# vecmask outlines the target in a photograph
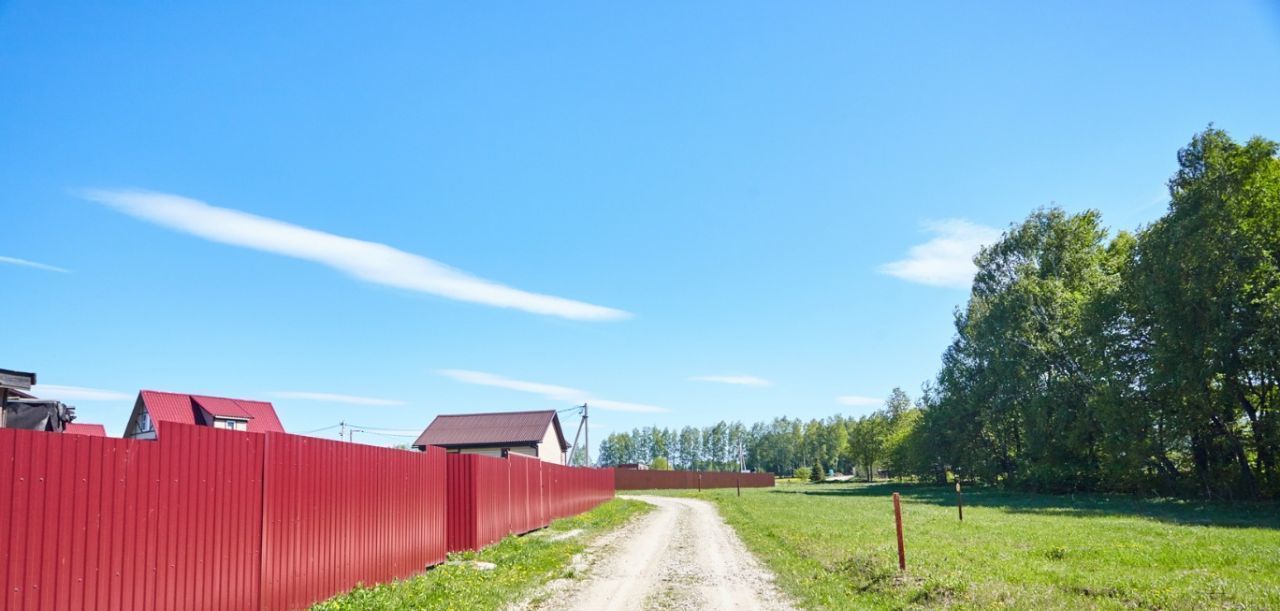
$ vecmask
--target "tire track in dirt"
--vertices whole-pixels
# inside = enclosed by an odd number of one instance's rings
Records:
[[[587,611],[649,609],[692,610],[715,609],[776,610],[789,611],[792,607],[774,585],[773,577],[748,551],[734,532],[721,518],[712,504],[697,499],[641,496],[630,497],[655,505],[656,509],[620,530],[600,538],[592,544],[579,562],[586,575],[581,581],[561,581],[550,586],[540,598],[545,606],[532,607]]]

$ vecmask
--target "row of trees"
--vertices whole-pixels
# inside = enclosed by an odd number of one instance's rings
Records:
[[[748,432],[741,422],[727,423],[722,421],[712,426],[703,428],[689,426],[679,430],[666,428],[648,427],[631,431],[611,434],[600,444],[599,464],[606,466],[621,464],[644,464],[660,468],[688,470],[736,470],[739,464],[739,449],[747,443]]]
[[[1113,490],[1235,498],[1276,497],[1280,492],[1280,412],[1280,165],[1276,143],[1257,138],[1239,145],[1220,130],[1208,129],[1178,154],[1179,170],[1169,182],[1170,206],[1166,215],[1140,231],[1109,236],[1095,211],[1071,214],[1055,208],[1037,211],[976,257],[978,270],[967,305],[955,315],[956,337],[944,354],[941,371],[926,393],[920,425],[912,432],[922,450],[912,470],[939,478],[949,471],[966,478],[1045,490]]]
[[[901,389],[894,389],[883,410],[858,418],[846,418],[839,415],[806,421],[784,417],[746,427],[741,422],[721,422],[706,428],[687,427],[677,430],[650,427],[611,434],[601,443],[599,463],[604,466],[635,463],[653,467],[692,470],[736,470],[741,466],[752,470],[791,474],[800,469],[816,472],[819,468],[858,474],[871,479],[879,471],[893,475],[910,473],[910,465],[924,461],[909,459],[909,434],[921,417],[921,411]]]
[[[736,469],[738,445],[743,446],[748,468],[783,473],[814,466],[874,476],[877,471],[943,481],[950,477],[1048,491],[1102,490],[1228,498],[1280,498],[1280,146],[1261,137],[1239,144],[1222,131],[1209,128],[1178,153],[1179,169],[1169,182],[1170,206],[1165,216],[1136,232],[1109,233],[1094,210],[1071,215],[1059,208],[1039,209],[976,256],[977,271],[967,304],[955,313],[956,337],[944,353],[940,371],[916,404],[896,388],[883,410],[861,418],[779,419],[750,426],[722,422],[706,429],[646,429],[610,435],[601,450],[602,464],[645,463],[688,469]]]

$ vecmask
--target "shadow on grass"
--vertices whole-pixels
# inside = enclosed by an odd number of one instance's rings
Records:
[[[963,498],[965,507],[987,507],[1015,513],[1066,515],[1084,517],[1129,516],[1147,518],[1175,524],[1232,527],[1246,527],[1280,529],[1280,502],[1211,502],[1158,498],[1149,499],[1124,495],[1088,494],[1061,495],[1014,492],[988,487],[973,486],[965,489]],[[953,487],[910,483],[868,483],[856,484],[835,483],[776,488],[769,493],[843,497],[877,497],[887,499],[897,491],[906,503],[924,503],[952,507],[956,505],[956,495]]]

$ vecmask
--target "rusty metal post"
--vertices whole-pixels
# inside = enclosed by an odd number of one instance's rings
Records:
[[[737,475],[735,483],[736,483],[737,492],[737,496],[741,498],[741,482],[740,484],[741,476],[740,470]]]
[[[701,492],[702,490],[702,474],[700,471],[698,474],[698,491]]]
[[[903,532],[903,525],[899,492],[895,492],[892,497],[894,506],[896,524],[899,566],[900,570],[905,571],[906,569],[905,550]]]
[[[961,485],[957,480],[956,484],[957,504],[958,511],[959,521],[963,522],[963,509],[962,496]]]

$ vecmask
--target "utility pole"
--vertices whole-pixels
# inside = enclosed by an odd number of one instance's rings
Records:
[[[339,440],[342,441],[346,436],[346,426],[345,421],[340,421],[340,427]]]
[[[581,406],[577,406],[564,410],[560,412],[577,411],[581,410],[582,417],[576,430],[573,443],[568,454],[566,464],[575,464],[574,458],[579,455],[578,450],[578,441],[586,434],[587,438],[587,446],[582,449],[586,452],[584,464],[589,467],[590,466],[589,451],[589,433],[584,433],[587,429],[586,402]]]
[[[591,467],[590,454],[589,429],[588,414],[588,404],[584,400],[583,409],[583,420],[582,424],[584,431],[584,448],[586,461],[585,464],[586,467]]]

